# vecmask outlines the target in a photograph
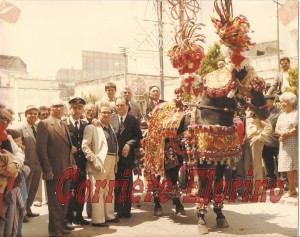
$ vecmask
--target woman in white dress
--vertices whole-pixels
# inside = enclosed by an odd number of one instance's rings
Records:
[[[289,191],[283,197],[288,197],[297,196],[298,194],[296,190],[295,183],[298,177],[298,120],[297,99],[296,95],[290,92],[284,92],[279,98],[282,107],[283,113],[279,117],[277,122],[275,131],[279,136],[280,148],[279,146],[278,165],[278,172],[287,172],[288,179],[289,185]]]

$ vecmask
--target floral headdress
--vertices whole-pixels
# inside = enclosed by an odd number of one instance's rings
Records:
[[[204,36],[198,32],[203,24],[196,24],[192,22],[187,21],[182,25],[180,29],[176,34],[175,38],[176,44],[168,52],[168,56],[170,56],[171,64],[172,62],[173,67],[178,69],[180,75],[187,73],[192,73],[196,71],[199,67],[203,58],[205,57],[203,47],[198,42],[204,42]]]
[[[221,43],[222,43],[230,49],[230,58],[232,63],[238,67],[239,67],[241,63],[245,58],[240,54],[243,52],[249,50],[249,47],[255,45],[250,41],[250,37],[246,34],[248,34],[250,30],[250,25],[247,18],[242,15],[236,16],[238,17],[233,18],[232,1],[233,0],[215,0],[214,5],[216,11],[220,18],[221,19],[217,19],[211,16],[211,19],[217,31],[217,33],[221,39]],[[221,6],[218,5],[218,1],[219,1]]]

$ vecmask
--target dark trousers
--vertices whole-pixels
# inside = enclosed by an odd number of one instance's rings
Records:
[[[76,212],[76,216],[75,219],[81,219],[82,217],[82,215],[84,204],[78,203],[77,199],[78,193],[78,188],[81,183],[85,180],[86,180],[86,171],[81,169],[80,170],[78,174],[78,180],[75,182],[71,182],[70,186],[71,190],[74,190],[74,196],[69,203],[68,207],[67,216],[66,215],[67,221],[72,223],[74,220],[74,212]],[[86,191],[87,190],[83,189],[81,194],[79,195],[84,196],[85,196]]]
[[[53,234],[52,235],[61,233],[63,231],[65,219],[68,207],[68,203],[64,204],[59,203],[57,199],[56,189],[58,181],[59,180],[49,180],[51,181],[46,181],[46,186],[48,199],[48,203],[49,221],[48,228],[49,234]],[[60,191],[64,193],[65,194],[69,192],[70,190],[70,179],[66,179]]]
[[[116,210],[118,214],[127,214],[131,212],[131,204],[130,200],[131,190],[133,182],[133,177],[132,168],[121,168],[119,167],[115,177],[116,181],[119,182],[119,187],[115,188],[115,210]]]
[[[176,167],[168,169],[169,170],[165,170],[165,174],[167,179],[171,180],[173,184],[173,186],[176,185],[179,177],[179,171],[180,167],[178,166],[176,166]]]
[[[218,163],[219,164],[214,165],[210,164],[202,164],[198,165],[198,169],[202,170],[201,171],[201,172],[205,172],[205,176],[203,180],[199,178],[200,183],[200,187],[202,190],[204,196],[206,196],[206,190],[210,190],[211,191],[210,196],[211,199],[213,199],[214,189],[217,184],[222,180],[224,180],[224,176],[227,165],[222,165]],[[193,184],[194,182],[194,177],[197,173],[197,169],[190,169],[189,171],[189,175],[190,181],[189,179],[189,184]],[[214,169],[214,173],[213,180],[209,180],[209,171],[213,169]],[[223,189],[218,189],[218,194],[221,194],[223,191]],[[210,182],[212,186],[209,188],[206,186],[210,184]]]
[[[28,196],[27,201],[26,208],[27,214],[31,213],[31,207],[34,201],[38,188],[41,176],[41,169],[38,165],[38,167],[32,168],[30,173],[28,177],[26,179],[26,184]]]
[[[262,154],[265,165],[266,173],[267,178],[269,182],[273,183],[276,179],[277,178],[275,172],[275,163],[274,161],[277,157],[279,152],[279,148],[277,147],[272,147],[264,145],[263,151]]]

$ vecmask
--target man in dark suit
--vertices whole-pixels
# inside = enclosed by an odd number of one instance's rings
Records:
[[[50,106],[50,117],[39,122],[37,129],[37,151],[43,173],[43,179],[46,180],[46,186],[48,198],[48,202],[49,220],[48,229],[50,236],[61,236],[71,232],[64,228],[64,223],[68,206],[68,204],[63,204],[59,203],[56,194],[56,187],[61,174],[68,168],[73,166],[75,162],[71,152],[72,150],[72,144],[69,132],[67,126],[61,121],[64,111],[64,102],[55,99]],[[70,191],[70,179],[66,179],[63,184],[61,191],[65,194]]]
[[[146,108],[146,117],[148,120],[149,116],[149,115],[155,107],[156,106],[161,103],[166,102],[163,100],[159,99],[160,97],[160,90],[158,86],[150,86],[149,89],[149,99]]]
[[[38,188],[41,175],[41,170],[39,161],[36,149],[36,123],[38,119],[38,108],[32,105],[27,106],[25,111],[26,121],[18,130],[20,132],[23,144],[25,147],[25,163],[30,169],[30,174],[26,179],[26,183],[28,196],[26,206],[27,216],[24,220],[24,223],[28,221],[27,217],[33,217],[40,216],[36,213],[32,213],[31,208]]]
[[[83,137],[83,131],[88,122],[80,119],[83,113],[83,108],[86,103],[82,98],[76,97],[69,101],[70,116],[64,121],[67,125],[71,138],[73,147],[76,149],[76,152],[73,154],[75,159],[78,170],[78,178],[76,182],[71,182],[71,188],[74,192],[74,196],[69,203],[66,219],[67,219],[67,226],[71,229],[72,223],[83,225],[88,225],[89,221],[85,220],[82,215],[84,204],[77,203],[77,191],[79,186],[86,178],[86,159],[84,154],[81,148]],[[85,191],[84,189],[81,195],[85,196]],[[77,213],[74,218],[74,212]]]
[[[133,115],[134,116],[138,119],[139,122],[142,117],[141,110],[139,105],[136,101],[132,100],[132,90],[128,87],[124,87],[121,92],[121,95],[128,101],[130,109],[128,113]]]
[[[270,112],[268,119],[271,123],[272,127],[272,132],[264,143],[262,154],[265,166],[267,179],[268,179],[268,186],[270,189],[273,183],[277,178],[275,172],[275,162],[274,162],[277,158],[279,151],[279,143],[278,139],[279,137],[275,135],[275,131],[276,125],[278,118],[282,111],[277,107],[274,104],[275,99],[275,95],[265,95],[265,98],[267,102],[269,112]]]
[[[128,102],[123,98],[116,98],[116,110],[117,114],[114,114],[111,119],[111,124],[118,139],[119,149],[118,153],[119,157],[118,168],[116,175],[116,180],[120,181],[120,186],[115,189],[115,202],[117,213],[118,218],[124,217],[125,218],[131,218],[131,204],[129,200],[129,197],[133,181],[133,177],[132,170],[134,162],[134,150],[139,144],[141,138],[142,140],[142,133],[140,129],[138,120],[132,115],[128,113]],[[120,200],[121,196],[121,192],[123,189],[123,185],[127,185],[125,198],[124,202]]]
[[[274,93],[274,92],[280,95],[281,94],[286,91],[285,90],[285,89],[290,86],[288,80],[288,71],[290,67],[290,60],[288,57],[284,57],[280,59],[280,64],[282,71],[277,73],[277,74],[271,86],[268,90],[266,94],[269,95]]]

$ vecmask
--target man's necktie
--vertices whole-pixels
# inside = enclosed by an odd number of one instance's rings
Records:
[[[123,117],[121,117],[120,120],[121,121],[120,124],[120,130],[123,130],[124,128]]]
[[[118,134],[119,136],[121,132],[124,128],[123,117],[120,117],[120,123],[119,134]]]
[[[36,139],[36,131],[34,126],[32,126],[33,134]]]
[[[79,131],[78,125],[78,121],[75,121],[75,133],[78,133]]]
[[[66,135],[66,132],[63,121],[60,121],[60,126],[64,135]]]

